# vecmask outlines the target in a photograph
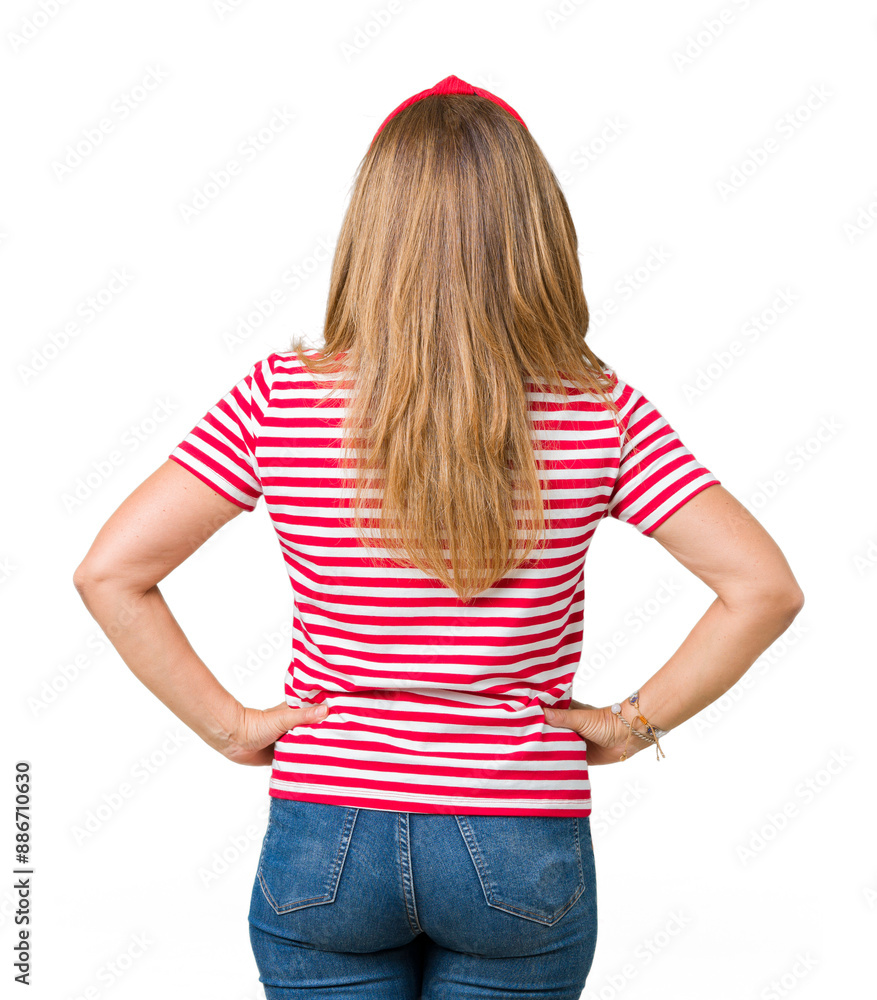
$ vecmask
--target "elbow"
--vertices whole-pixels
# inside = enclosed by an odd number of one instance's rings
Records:
[[[804,604],[804,594],[796,584],[787,591],[775,592],[769,608],[784,628],[789,627],[802,609]]]
[[[771,590],[771,602],[774,607],[791,621],[802,610],[805,600],[804,593],[794,576],[790,573],[783,575],[782,579],[776,581]]]
[[[774,628],[779,636],[791,627],[795,619],[802,609],[804,604],[804,593],[799,587],[795,584],[786,590],[775,593],[773,604],[770,611],[770,617],[773,622]]]
[[[789,625],[797,616],[803,608],[805,601],[804,592],[793,578],[766,588],[719,595],[721,599],[728,609],[757,615],[759,617],[767,616]]]
[[[73,584],[77,592],[81,596],[85,593],[86,589],[91,585],[93,579],[90,572],[84,563],[80,563],[75,570],[72,577]]]
[[[100,584],[114,578],[114,574],[106,568],[102,568],[85,558],[76,568],[72,578],[74,586],[80,595]]]
[[[144,594],[156,583],[146,581],[141,576],[135,576],[132,572],[124,570],[114,563],[87,557],[76,567],[72,578],[75,589],[82,598],[99,590],[103,592],[114,592],[137,596]]]
[[[788,606],[792,619],[802,610],[805,601],[804,593],[796,583],[788,596]]]

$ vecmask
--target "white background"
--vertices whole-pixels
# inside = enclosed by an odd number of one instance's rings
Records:
[[[247,936],[246,911],[266,819],[268,770],[233,766],[197,739],[129,672],[77,597],[70,577],[105,519],[248,367],[302,333],[319,343],[333,246],[357,165],[381,120],[403,100],[452,73],[502,96],[520,113],[562,181],[578,230],[593,349],[657,405],[695,454],[761,521],[782,547],[807,598],[801,615],[728,696],[664,739],[664,761],[645,751],[626,764],[591,770],[600,931],[586,999],[827,997],[872,983],[877,904],[872,767],[877,522],[873,497],[874,283],[877,254],[877,144],[874,132],[877,13],[868,2],[491,2],[412,0],[351,3],[12,0],[2,10],[2,392],[7,464],[2,542],[4,819],[0,913],[3,991],[13,984],[13,764],[33,762],[33,998],[257,1000],[262,994]],[[216,535],[160,588],[199,654],[243,703],[263,708],[281,701],[292,595],[263,505]],[[607,518],[588,556],[585,650],[573,696],[597,705],[625,697],[665,662],[714,596],[654,542]],[[241,166],[224,187],[210,187],[232,158]],[[265,146],[251,159],[243,147],[261,131]]]

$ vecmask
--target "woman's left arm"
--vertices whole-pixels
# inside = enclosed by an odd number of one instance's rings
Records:
[[[128,497],[105,523],[73,575],[73,582],[87,608],[129,668],[145,686],[206,743],[238,764],[271,764],[275,739],[296,725],[316,721],[307,710],[292,709],[284,703],[264,711],[246,708],[219,682],[192,647],[158,589],[158,583],[245,508],[224,498],[172,459],[168,459]]]

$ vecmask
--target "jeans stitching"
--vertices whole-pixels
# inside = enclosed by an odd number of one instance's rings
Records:
[[[471,857],[475,865],[486,901],[490,906],[490,895],[486,886],[488,881],[486,866],[470,825],[465,816],[459,814],[456,819],[462,833]]]
[[[342,832],[337,854],[331,871],[332,899],[334,901],[344,864],[352,837],[352,833],[360,807],[349,807],[345,816]]]
[[[400,854],[399,858],[403,887],[403,895],[405,903],[407,917],[412,930],[415,934],[419,934],[423,930],[419,923],[416,907],[416,901],[413,880],[411,876],[411,859],[409,829],[410,820],[406,819],[403,823],[403,816],[409,816],[401,812],[397,812]]]
[[[281,915],[311,905],[333,902],[337,893],[337,889],[357,816],[359,811],[359,807],[349,807],[346,813],[338,850],[332,864],[329,881],[332,892],[327,891],[320,895],[299,900],[288,906],[282,906],[276,901],[267,884],[263,871],[263,861],[271,823],[270,814],[257,870],[257,876],[266,899],[277,914]]]
[[[578,888],[562,911],[551,920],[547,920],[533,911],[514,906],[501,900],[497,901],[495,894],[496,890],[470,825],[465,816],[457,816],[456,818],[476,868],[480,883],[488,905],[497,909],[550,926],[554,924],[562,918],[584,893],[586,888],[579,841],[578,818],[574,824],[574,839],[579,876]]]

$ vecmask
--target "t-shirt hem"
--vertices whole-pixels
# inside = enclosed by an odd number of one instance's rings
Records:
[[[251,512],[255,510],[256,503],[250,500],[245,502],[242,498],[233,494],[195,468],[175,453],[169,453],[168,458],[176,462],[211,488],[226,499],[240,507],[247,512]]]
[[[433,797],[436,801],[428,801],[423,798],[373,790],[363,791],[312,784],[279,783],[273,780],[269,785],[269,797],[322,803],[381,811],[397,811],[415,813],[465,815],[524,815],[589,816],[592,810],[590,797],[570,799],[483,799],[479,801],[452,795]]]
[[[714,485],[723,485],[717,478],[712,478],[707,481],[698,484],[695,489],[687,493],[680,499],[668,510],[663,513],[658,519],[642,530],[642,533],[648,536],[674,513],[690,501],[698,494],[708,487]]]

